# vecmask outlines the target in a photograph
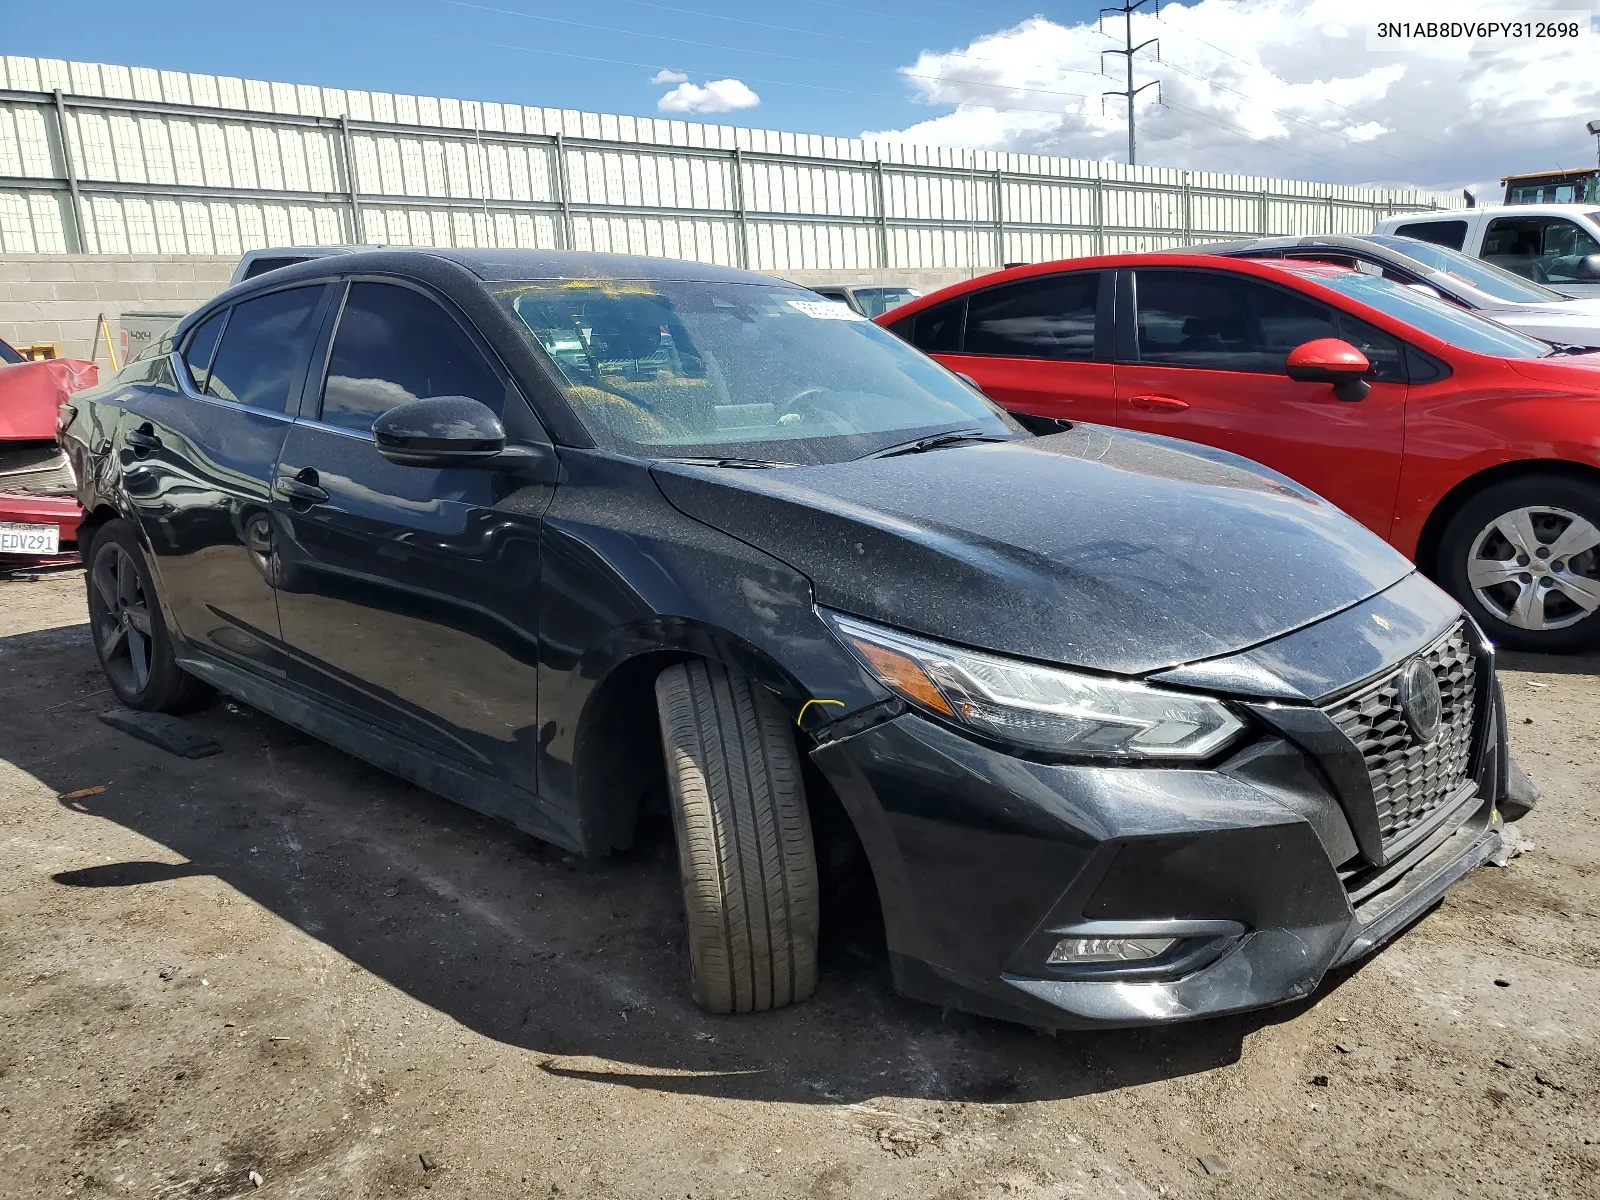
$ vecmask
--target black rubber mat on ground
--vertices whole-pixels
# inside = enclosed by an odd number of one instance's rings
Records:
[[[118,709],[100,713],[98,718],[107,725],[182,757],[193,759],[207,757],[221,752],[221,747],[215,740],[188,721],[170,715]]]

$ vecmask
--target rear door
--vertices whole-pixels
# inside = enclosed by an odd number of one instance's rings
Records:
[[[1110,272],[1080,271],[1025,278],[974,291],[964,296],[960,327],[950,328],[929,310],[917,315],[913,337],[927,337],[930,344],[923,347],[951,369],[971,376],[989,397],[1009,411],[1034,416],[1114,425],[1116,417],[1115,366],[1111,360],[1109,330],[1112,295]]]
[[[1203,270],[1166,268],[1124,272],[1119,305],[1128,318],[1119,322],[1117,389],[1118,425],[1209,444],[1264,463],[1317,492],[1384,537],[1389,534],[1400,470],[1406,392],[1404,348],[1396,339],[1292,288],[1239,274]],[[1339,336],[1362,349],[1374,366],[1370,395],[1357,403],[1338,400],[1329,384],[1295,383],[1283,371],[1288,352],[1308,340]]]
[[[533,791],[536,753],[539,530],[552,490],[507,473],[471,468],[435,469],[395,465],[378,454],[370,427],[377,416],[404,401],[464,394],[502,414],[513,440],[547,443],[526,403],[468,324],[431,294],[401,281],[352,281],[335,326],[325,338],[301,417],[290,432],[278,466],[273,508],[282,537],[279,606],[296,682],[320,698],[394,735]]]
[[[125,491],[149,550],[162,599],[182,637],[196,647],[244,667],[278,676],[283,670],[275,596],[270,490],[274,469],[291,421],[288,409],[306,374],[315,334],[329,299],[330,287],[320,284],[280,289],[239,302],[210,316],[189,333],[177,352],[127,399],[117,438],[117,452]]]

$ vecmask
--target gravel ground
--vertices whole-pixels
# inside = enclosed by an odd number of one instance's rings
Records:
[[[1521,829],[1537,848],[1505,869],[1482,868],[1399,941],[1299,1006],[1164,1030],[1055,1037],[941,1012],[893,996],[880,950],[867,938],[829,948],[816,998],[781,1014],[717,1020],[695,1010],[682,988],[671,847],[659,830],[625,858],[584,863],[408,786],[251,711],[220,701],[196,717],[224,753],[190,762],[131,739],[95,719],[112,705],[89,648],[79,574],[0,582],[0,1188],[3,1196],[642,1197],[1600,1196],[1600,798],[1600,658],[1505,662],[1515,751],[1545,795]]]

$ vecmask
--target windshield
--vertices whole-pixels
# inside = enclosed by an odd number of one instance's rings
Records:
[[[567,382],[566,396],[596,440],[612,449],[658,458],[747,458],[811,464],[849,460],[932,433],[967,429],[989,437],[1025,436],[1017,424],[950,372],[845,306],[787,285],[602,280],[513,282],[492,287],[555,363]]]
[[[1547,342],[1519,333],[1412,288],[1375,276],[1351,272],[1315,276],[1315,282],[1343,294],[1452,345],[1475,353],[1508,358],[1537,358],[1549,354],[1553,348]]]
[[[910,288],[890,287],[868,287],[854,289],[854,296],[862,311],[869,318],[880,316],[885,312],[920,296],[920,292]]]
[[[1424,264],[1495,298],[1518,303],[1557,303],[1567,301],[1568,297],[1497,266],[1449,248],[1411,238],[1380,235],[1371,235],[1366,240],[1386,247]]]

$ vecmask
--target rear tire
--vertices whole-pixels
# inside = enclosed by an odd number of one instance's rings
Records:
[[[1513,650],[1548,653],[1574,653],[1600,644],[1600,487],[1581,479],[1551,474],[1528,474],[1493,485],[1469,499],[1448,522],[1440,543],[1439,581],[1462,603],[1495,643]]]
[[[693,996],[700,1007],[717,1014],[746,1013],[780,1008],[808,997],[815,987],[818,932],[818,880],[814,846],[798,756],[785,712],[766,692],[718,664],[696,661],[668,667],[656,680],[656,695],[677,838]]]
[[[116,518],[100,528],[83,554],[91,633],[97,657],[114,694],[126,706],[137,710],[170,713],[186,712],[204,702],[212,692],[206,684],[182,671],[175,660],[171,638],[166,629],[153,581],[130,522]]]

